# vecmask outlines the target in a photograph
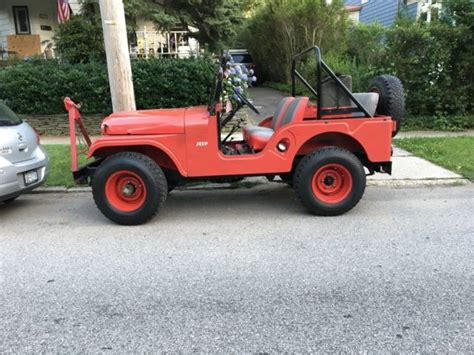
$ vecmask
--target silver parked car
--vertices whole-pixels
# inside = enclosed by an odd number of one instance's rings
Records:
[[[49,170],[49,161],[47,153],[39,143],[39,137],[32,127],[22,120],[0,100],[0,202],[10,202],[17,198],[20,194],[33,190],[43,184],[46,180]]]

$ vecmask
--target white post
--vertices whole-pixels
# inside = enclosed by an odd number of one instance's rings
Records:
[[[131,68],[130,57],[128,50],[128,43],[124,9],[123,0],[100,0],[100,8],[103,28],[109,80],[113,107],[113,112],[130,111],[135,111],[136,109],[134,90]]]
[[[148,59],[148,35],[146,26],[144,26],[144,44],[145,58]]]
[[[428,0],[428,4],[427,19],[427,23],[430,23],[432,18],[432,0]]]

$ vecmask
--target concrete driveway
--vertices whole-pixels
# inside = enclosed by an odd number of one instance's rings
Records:
[[[270,116],[273,116],[278,105],[282,98],[289,96],[284,93],[270,88],[262,87],[258,87],[254,88],[249,88],[249,95],[254,101],[255,106],[259,111],[261,115],[257,115],[249,110],[247,110],[249,116],[256,125],[264,119]]]
[[[14,205],[0,205],[0,353],[49,352],[72,353],[169,351],[176,352],[328,352],[345,351],[472,352],[474,225],[473,227],[474,189],[472,185],[446,188],[405,189],[369,188],[362,203],[348,215],[335,218],[321,218],[306,215],[289,188],[279,184],[271,184],[250,189],[176,192],[170,195],[167,207],[159,218],[142,227],[121,227],[110,224],[97,211],[89,194],[48,194],[23,196]]]

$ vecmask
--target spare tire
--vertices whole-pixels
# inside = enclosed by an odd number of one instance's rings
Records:
[[[402,83],[399,78],[391,75],[383,75],[381,76],[375,77],[369,87],[369,92],[375,92],[379,94],[379,100],[376,113],[382,115],[391,116],[396,122],[396,129],[391,136],[395,136],[400,130],[403,120],[405,112],[405,106],[404,91]]]

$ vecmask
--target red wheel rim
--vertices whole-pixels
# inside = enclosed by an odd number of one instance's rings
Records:
[[[111,206],[115,209],[124,212],[131,212],[140,208],[145,202],[147,193],[145,184],[142,178],[134,172],[124,170],[122,171],[118,171],[111,175],[106,181],[105,190],[106,197]]]
[[[326,203],[335,204],[344,200],[351,192],[353,184],[352,176],[348,169],[342,165],[338,164],[327,164],[317,170],[312,179],[312,187],[313,193],[317,199]]]

